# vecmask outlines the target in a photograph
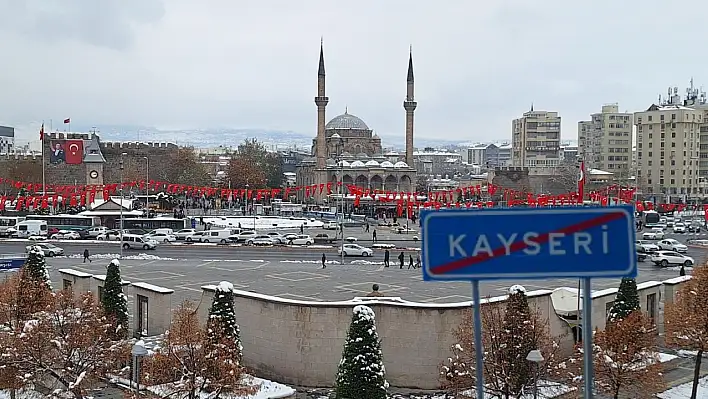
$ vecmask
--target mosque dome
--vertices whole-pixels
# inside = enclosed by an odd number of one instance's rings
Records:
[[[394,166],[396,168],[409,168],[409,165],[406,163],[402,161],[398,161]]]
[[[365,164],[362,162],[358,160],[357,160],[353,162],[349,165],[353,168],[360,168],[365,167]]]
[[[378,167],[381,165],[375,160],[370,160],[365,163],[365,166],[370,167]]]
[[[394,167],[394,164],[389,161],[385,161],[381,163],[380,166],[386,168],[390,168]]]
[[[366,123],[361,119],[354,115],[349,114],[345,110],[345,113],[335,117],[326,124],[325,129],[328,130],[350,130],[348,129],[357,130],[370,130]]]

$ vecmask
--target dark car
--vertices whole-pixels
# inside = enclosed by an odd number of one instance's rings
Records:
[[[693,223],[689,225],[688,226],[687,231],[693,233],[700,233],[701,229],[701,226],[698,224]]]
[[[330,237],[329,235],[324,233],[321,233],[314,236],[314,242],[317,243],[331,243],[335,241],[335,237]]]

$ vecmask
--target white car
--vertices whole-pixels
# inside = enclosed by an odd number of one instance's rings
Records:
[[[185,237],[185,241],[190,242],[201,242],[203,237],[206,232],[207,231],[199,231]]]
[[[344,244],[343,247],[338,247],[338,254],[346,256],[362,256],[369,257],[373,256],[373,250],[369,248],[364,247],[357,244]]]
[[[324,224],[323,228],[327,230],[337,230],[338,228],[338,223],[335,221],[329,221]]]
[[[53,234],[50,238],[51,239],[72,240],[77,240],[81,238],[80,234],[79,233],[74,231],[61,230],[57,233]]]
[[[688,248],[687,246],[681,243],[674,239],[665,239],[660,241],[659,241],[658,245],[661,250],[664,250],[684,253],[687,252]]]
[[[28,245],[24,251],[28,253],[33,247],[40,247],[46,257],[63,256],[65,251],[61,248],[49,243],[39,243],[29,246]]]
[[[284,236],[279,233],[275,232],[269,232],[265,234],[265,235],[269,236],[274,244],[283,244],[287,242],[287,240]]]
[[[355,243],[359,240],[355,237],[349,236],[351,237],[346,237],[344,240],[349,243]]]
[[[646,240],[662,240],[664,237],[664,233],[663,229],[657,228],[653,228],[653,229],[647,232],[643,233],[642,238]]]
[[[672,251],[658,251],[651,254],[651,261],[660,266],[665,267],[671,264],[676,264],[683,265],[688,267],[694,265],[694,259],[690,257],[680,253]]]
[[[259,235],[254,231],[244,231],[240,234],[230,235],[228,238],[230,241],[238,243],[239,242],[248,242],[249,239],[252,239]]]
[[[635,243],[636,250],[639,252],[649,253],[654,252],[660,250],[660,247],[653,242],[654,241],[644,240],[636,240]]]
[[[311,245],[314,243],[314,239],[311,236],[307,235],[298,235],[294,238],[289,240],[289,244],[292,245]]]
[[[684,223],[678,222],[673,225],[673,232],[676,233],[685,233],[686,231],[686,226]]]
[[[157,242],[167,243],[174,242],[178,239],[175,237],[177,236],[164,233],[151,233],[144,236],[144,237],[150,240],[153,240]]]
[[[91,238],[95,238],[99,236],[101,234],[106,234],[108,230],[106,227],[102,226],[95,226],[86,230],[86,234]]]
[[[178,231],[173,235],[175,236],[177,240],[185,240],[188,236],[192,235],[197,232],[195,229],[183,229]]]
[[[253,238],[249,238],[246,242],[248,245],[261,246],[272,246],[274,243],[273,239],[270,236],[266,235],[258,235]]]

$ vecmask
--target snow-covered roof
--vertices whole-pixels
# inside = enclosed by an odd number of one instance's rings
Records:
[[[390,168],[394,167],[394,164],[389,161],[385,161],[381,163],[380,166],[386,168]]]
[[[109,202],[119,206],[121,206],[125,209],[132,209],[132,206],[134,199],[126,198],[121,199],[120,197],[110,197],[109,200],[99,199],[94,200],[90,205],[89,209],[95,210],[95,208],[100,207],[105,204]]]
[[[79,215],[84,216],[121,216],[121,210],[109,210],[103,211],[99,210],[87,211],[80,212]],[[142,216],[143,212],[139,210],[133,210],[129,211],[125,209],[122,213],[123,217],[130,216]]]
[[[353,168],[358,168],[365,167],[365,164],[361,161],[357,160],[353,162],[349,165]]]
[[[394,166],[394,168],[408,168],[409,166],[408,164],[402,161],[398,161]]]
[[[613,173],[611,172],[601,170],[597,169],[589,169],[588,172],[589,175],[613,175]]]
[[[381,165],[375,160],[370,160],[365,163],[365,166],[370,167],[378,167]]]

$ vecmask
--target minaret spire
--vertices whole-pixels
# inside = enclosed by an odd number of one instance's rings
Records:
[[[409,60],[407,76],[407,82],[414,82],[413,62],[412,59],[412,46],[411,44],[409,51]]]
[[[327,151],[325,134],[326,114],[326,108],[329,99],[326,95],[326,83],[324,57],[323,44],[323,39],[321,39],[317,83],[317,94],[314,100],[317,107],[317,134],[313,151],[317,161],[317,169],[324,169],[326,166]],[[325,181],[318,181],[323,179],[318,178],[317,184],[327,183]],[[326,175],[321,178],[326,179]]]
[[[403,106],[406,112],[405,135],[405,146],[406,150],[405,155],[405,161],[409,167],[414,168],[413,148],[414,122],[414,112],[417,106],[417,103],[414,98],[414,80],[412,54],[412,45],[409,51],[409,58],[407,75],[406,96]]]
[[[321,38],[321,46],[320,50],[319,59],[318,76],[325,76],[325,65],[324,61],[323,42],[323,38]]]

